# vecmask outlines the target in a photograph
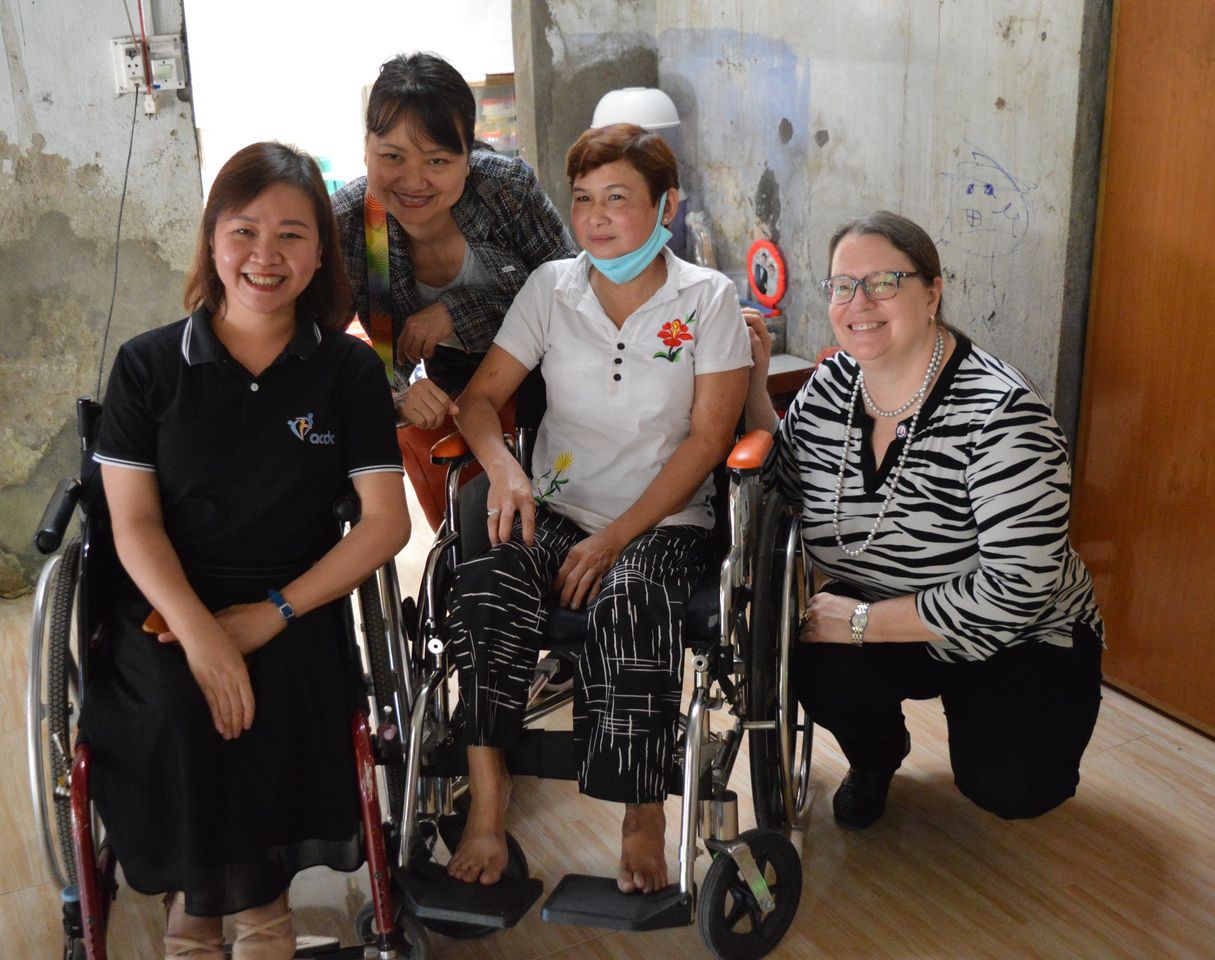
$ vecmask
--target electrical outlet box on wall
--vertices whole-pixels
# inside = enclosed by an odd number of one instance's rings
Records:
[[[147,37],[151,84],[150,91],[182,89],[186,86],[185,61],[180,36],[176,35]],[[136,37],[125,37],[110,40],[116,88],[118,94],[134,93],[145,88],[147,75],[145,71],[140,39]]]

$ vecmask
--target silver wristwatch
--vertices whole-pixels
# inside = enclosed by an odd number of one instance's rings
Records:
[[[855,608],[849,620],[851,631],[851,643],[859,647],[863,644],[864,634],[868,621],[868,611],[871,603],[861,602]]]

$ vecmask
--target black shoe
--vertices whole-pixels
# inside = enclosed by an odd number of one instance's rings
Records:
[[[850,768],[833,797],[833,809],[836,822],[843,827],[856,830],[865,829],[877,821],[884,812],[888,791],[895,771],[868,771]]]
[[[843,827],[856,830],[868,828],[880,818],[884,812],[889,789],[895,770],[883,771],[864,770],[851,767],[833,797],[833,810],[836,822]],[[910,736],[905,732],[903,757],[907,756],[910,750]]]

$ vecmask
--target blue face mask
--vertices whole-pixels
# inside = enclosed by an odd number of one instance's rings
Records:
[[[615,258],[605,259],[598,258],[588,253],[588,257],[595,268],[611,282],[619,285],[627,283],[641,274],[657,256],[666,242],[672,237],[672,233],[663,225],[662,220],[668,193],[664,192],[659,205],[657,218],[653,231],[645,242],[635,250]]]

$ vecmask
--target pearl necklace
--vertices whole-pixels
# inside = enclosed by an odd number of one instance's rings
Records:
[[[841,550],[850,557],[858,557],[866,551],[872,542],[892,501],[898,485],[923,406],[922,401],[912,417],[885,499],[864,541],[859,547],[851,548],[844,544],[840,528],[840,512],[844,481],[851,442],[851,434],[858,393],[863,390],[863,373],[859,371],[849,400],[847,420],[840,465],[836,483],[832,522],[836,541]],[[901,410],[907,409],[910,404],[918,399],[922,400],[940,365],[944,350],[943,333],[938,329],[933,353],[920,390]],[[895,415],[877,411],[884,416]]]
[[[858,380],[860,391],[865,403],[871,412],[877,416],[885,418],[891,418],[901,415],[923,399],[939,365],[944,349],[944,341],[940,328],[938,328],[931,360],[924,379],[920,386],[910,399],[900,406],[892,410],[886,410],[877,406],[868,393],[863,372],[858,373]]]

